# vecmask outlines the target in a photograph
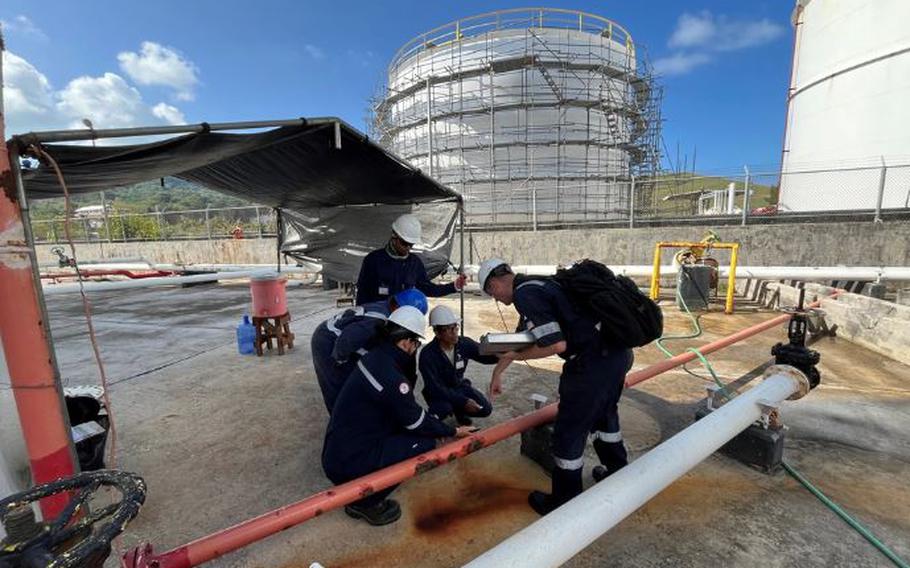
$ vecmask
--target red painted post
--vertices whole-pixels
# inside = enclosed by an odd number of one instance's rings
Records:
[[[33,249],[29,246],[19,205],[18,185],[10,160],[19,160],[16,154],[10,155],[5,140],[5,116],[2,103],[2,69],[0,69],[0,332],[11,384],[24,437],[34,484],[46,483],[75,473],[74,455],[59,377],[48,339],[47,326],[39,298],[40,282],[37,277],[37,265]],[[59,495],[40,502],[44,519],[54,518],[67,503],[68,495]],[[3,51],[3,40],[0,36],[0,55]]]

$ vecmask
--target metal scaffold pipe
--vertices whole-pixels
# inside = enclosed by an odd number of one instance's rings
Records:
[[[598,484],[467,564],[466,568],[544,568],[560,566],[616,525],[761,417],[762,413],[790,398],[799,398],[809,391],[809,381],[800,371],[788,366],[773,366],[768,370],[762,383],[727,403]]]

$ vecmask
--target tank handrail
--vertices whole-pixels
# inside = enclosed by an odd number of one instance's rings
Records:
[[[539,28],[574,29],[582,32],[597,33],[627,48],[633,44],[631,34],[619,24],[607,18],[586,12],[574,10],[554,8],[515,8],[489,12],[459,19],[437,27],[418,35],[404,44],[394,55],[388,67],[389,74],[403,61],[422,51],[471,37],[476,37],[488,32],[506,29]]]

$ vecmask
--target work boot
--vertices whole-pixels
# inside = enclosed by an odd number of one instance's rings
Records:
[[[457,423],[461,426],[473,426],[473,420],[466,415],[457,415],[455,416]]]
[[[628,464],[627,452],[623,442],[613,442],[609,443],[598,440],[594,440],[593,446],[600,460],[602,465],[595,466],[592,471],[592,476],[595,481],[599,482]]]
[[[375,505],[366,507],[354,504],[349,505],[345,507],[345,513],[349,516],[356,519],[361,519],[374,526],[380,526],[389,524],[398,520],[401,515],[401,508],[397,501],[391,499],[387,499]]]
[[[551,495],[541,491],[535,490],[530,493],[528,497],[528,502],[532,509],[540,515],[543,516],[547,514],[556,508]]]
[[[582,492],[582,469],[572,470],[566,470],[556,467],[552,473],[552,494],[548,494],[541,491],[534,491],[529,494],[528,501],[530,506],[540,515],[545,515],[578,495]]]
[[[613,464],[609,465],[597,465],[592,470],[592,477],[595,482],[600,482],[616,472],[627,464]]]

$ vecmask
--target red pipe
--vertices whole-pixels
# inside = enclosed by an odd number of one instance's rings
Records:
[[[553,421],[556,416],[558,403],[553,403],[535,411],[494,426],[480,432],[352,481],[313,495],[305,499],[250,519],[216,533],[201,538],[159,555],[154,555],[150,543],[124,554],[122,565],[128,568],[186,568],[206,562],[311,519],[324,513],[351,503],[374,492],[400,483],[410,478],[539,425]],[[699,349],[704,354],[713,352],[788,321],[791,315],[785,314],[707,344]],[[627,375],[626,386],[631,387],[696,358],[695,353],[687,352]],[[815,302],[808,307],[817,307],[820,302]]]
[[[69,429],[59,378],[46,332],[47,324],[43,317],[38,293],[39,285],[33,253],[26,238],[25,227],[18,200],[18,183],[10,162],[19,158],[16,154],[10,155],[5,140],[2,101],[2,71],[0,71],[0,331],[11,385],[17,408],[34,483],[42,484],[73,475],[76,471]],[[62,494],[40,501],[44,519],[56,518],[68,501],[68,495]],[[0,55],[4,49],[0,37]]]
[[[166,271],[156,270],[136,272],[131,270],[123,269],[88,270],[80,268],[79,273],[84,277],[118,275],[125,276],[131,279],[138,279],[154,277],[169,276],[175,273],[171,271]],[[76,272],[57,272],[55,273],[46,273],[41,275],[42,279],[78,278]]]

